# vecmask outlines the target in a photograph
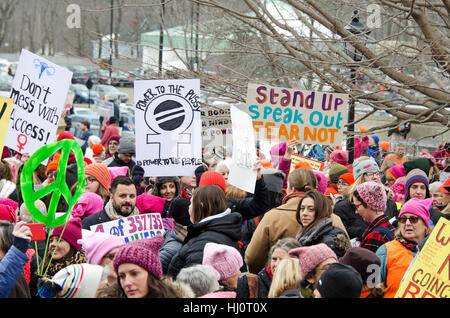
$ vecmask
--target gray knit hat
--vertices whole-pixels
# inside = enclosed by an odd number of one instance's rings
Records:
[[[118,148],[117,152],[122,154],[125,153],[135,154],[135,148],[134,141],[132,138],[126,137],[127,138],[122,138],[120,139]]]

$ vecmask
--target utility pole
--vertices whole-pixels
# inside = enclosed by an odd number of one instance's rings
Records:
[[[161,79],[162,73],[162,69],[163,51],[163,39],[164,35],[163,32],[163,28],[165,9],[165,0],[161,0],[160,20],[160,33],[159,52],[159,62],[158,75]]]
[[[113,48],[113,44],[112,40],[113,34],[114,13],[113,8],[114,4],[114,0],[110,0],[110,51],[109,70],[109,84],[112,85],[112,62]]]

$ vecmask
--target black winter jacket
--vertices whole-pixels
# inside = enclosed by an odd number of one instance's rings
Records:
[[[82,229],[91,230],[90,228],[93,224],[94,225],[111,221],[110,217],[107,215],[105,210],[104,209],[101,211],[86,217],[82,220]]]
[[[268,298],[268,295],[272,281],[267,271],[267,268],[263,268],[257,275],[258,279],[258,298]],[[249,298],[250,296],[247,275],[242,275],[238,280],[236,292],[237,294],[236,298]]]
[[[188,233],[181,248],[172,259],[169,265],[168,274],[175,278],[181,269],[196,264],[202,264],[204,246],[209,242],[213,242],[219,244],[223,244],[231,246],[238,250],[238,244],[241,234],[241,230],[242,218],[241,214],[232,212],[230,214],[188,226]]]

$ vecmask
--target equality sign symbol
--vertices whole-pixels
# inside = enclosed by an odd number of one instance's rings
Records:
[[[147,134],[146,140],[148,145],[157,145],[159,158],[179,158],[183,152],[181,147],[185,147],[189,151],[191,143],[191,134],[187,132],[193,122],[194,116],[194,111],[189,101],[183,98],[182,96],[168,93],[157,97],[150,102],[145,111],[145,120],[146,124],[154,133]],[[169,134],[174,143],[169,143],[167,139]]]
[[[21,178],[21,190],[25,205],[33,218],[49,227],[57,227],[67,222],[74,206],[85,190],[85,179],[83,153],[81,148],[75,140],[65,139],[42,147],[32,155],[23,168]],[[61,149],[61,154],[57,170],[57,175],[54,182],[34,192],[32,177],[33,173],[42,161]],[[69,187],[66,183],[66,172],[69,154],[72,149],[76,159],[77,166],[78,184],[72,197]],[[52,194],[49,207],[46,215],[42,214],[35,205],[35,201],[51,193]],[[69,207],[65,214],[55,219],[56,211],[61,195],[64,197]]]

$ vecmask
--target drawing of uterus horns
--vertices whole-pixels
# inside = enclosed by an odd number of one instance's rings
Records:
[[[40,68],[39,78],[39,80],[44,72],[49,76],[51,76],[55,74],[55,69],[53,66],[49,66],[46,62],[40,61],[39,59],[35,59],[34,62],[35,69],[36,68]]]

